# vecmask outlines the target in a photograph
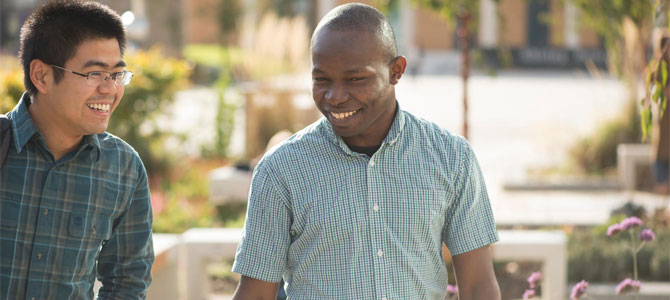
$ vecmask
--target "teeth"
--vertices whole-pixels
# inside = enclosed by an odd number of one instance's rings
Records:
[[[110,104],[88,104],[88,107],[94,109],[102,111],[109,111],[111,106]]]
[[[350,111],[352,112],[338,113],[331,112],[331,115],[337,119],[343,119],[351,116],[357,111]]]

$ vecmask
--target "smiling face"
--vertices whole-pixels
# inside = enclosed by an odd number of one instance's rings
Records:
[[[38,104],[40,113],[39,117],[48,124],[57,128],[59,132],[65,133],[69,136],[74,137],[101,133],[105,131],[112,113],[118,105],[124,92],[124,87],[115,85],[111,79],[104,83],[97,85],[89,85],[86,78],[64,70],[64,74],[58,83],[53,80],[53,76],[46,76],[46,89],[39,95]],[[125,64],[121,59],[121,54],[118,41],[113,39],[93,39],[82,42],[76,49],[75,55],[65,63],[64,68],[85,74],[96,71],[102,71],[111,73],[123,71]]]
[[[396,107],[394,85],[404,70],[405,58],[399,57],[389,62],[374,32],[367,30],[338,31],[321,27],[312,39],[312,94],[317,107],[328,120],[337,135],[342,137],[349,146],[375,146],[380,144],[386,135],[394,118]]]

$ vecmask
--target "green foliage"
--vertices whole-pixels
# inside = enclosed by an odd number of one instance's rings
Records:
[[[216,122],[216,138],[212,146],[206,147],[202,151],[204,156],[209,157],[224,158],[228,157],[228,150],[234,126],[234,116],[237,106],[226,101],[224,96],[225,92],[225,88],[223,88],[218,90],[219,95],[219,99],[217,107]]]
[[[580,20],[582,24],[591,28],[604,38],[610,62],[609,66],[611,71],[620,76],[628,83],[631,96],[637,97],[637,91],[638,77],[644,66],[641,62],[645,60],[648,42],[644,40],[645,34],[653,19],[656,8],[660,2],[668,0],[642,1],[618,0],[562,0],[573,4],[581,13]],[[649,104],[643,100],[643,107],[640,111],[640,122],[642,130],[642,137],[647,137],[650,131],[652,120]],[[649,81],[647,79],[647,91],[651,91]],[[627,22],[635,27],[625,26]],[[638,46],[640,50],[635,51]]]
[[[23,83],[24,75],[19,61],[13,57],[5,56],[0,56],[0,113],[5,113],[11,110],[18,102],[24,91],[24,87]]]
[[[599,126],[592,135],[584,138],[571,147],[569,154],[572,161],[579,170],[587,174],[603,174],[616,167],[617,159],[617,146],[622,143],[637,143],[641,138],[642,133],[639,124],[640,120],[640,116],[637,112],[637,106],[635,102],[630,102],[621,116],[607,121]]]
[[[618,216],[606,225],[589,228],[576,229],[568,237],[568,282],[575,282],[585,280],[591,282],[620,282],[623,278],[632,276],[633,262],[630,251],[628,231],[612,237],[606,236],[607,226],[616,223],[621,220],[622,216]],[[638,270],[640,280],[649,281],[670,281],[670,229],[666,221],[662,223],[654,223],[651,227],[655,233],[656,239],[646,244],[638,254]]]
[[[652,102],[658,109],[658,120],[662,119],[667,105],[668,91],[669,88],[668,83],[668,53],[670,53],[669,45],[661,45],[660,53],[659,57],[652,57],[647,65],[645,81],[645,96],[641,101],[641,118],[642,120],[641,125],[643,132],[643,138],[647,140],[650,135],[653,124],[653,117]],[[660,7],[662,12],[668,20],[667,30],[670,30],[670,1],[663,1],[657,0],[655,7]]]
[[[141,50],[135,53],[127,54],[125,58],[128,67],[135,75],[131,84],[127,86],[122,100],[113,115],[109,125],[108,131],[120,137],[133,146],[138,152],[148,170],[149,174],[156,174],[165,173],[169,167],[172,153],[165,146],[165,142],[170,136],[156,124],[156,118],[165,112],[165,108],[173,102],[175,93],[189,84],[188,77],[190,73],[190,68],[183,60],[167,57],[161,53],[161,47],[154,47],[147,51]]]
[[[154,205],[154,232],[165,233],[181,233],[191,228],[198,227],[211,227],[215,222],[216,209],[208,200],[209,194],[209,181],[208,172],[220,163],[216,162],[182,161],[180,165],[173,167],[171,177],[160,180],[159,184],[152,184],[152,201]]]
[[[192,44],[184,47],[183,54],[185,58],[196,63],[196,66],[205,66],[210,68],[214,68],[218,71],[216,77],[226,77],[235,82],[261,80],[285,73],[293,68],[286,60],[268,57],[258,53],[245,51],[236,47],[222,47],[218,45],[204,44]]]
[[[571,3],[581,12],[580,17],[581,25],[587,26],[595,31],[604,38],[605,44],[607,48],[611,63],[610,68],[615,74],[622,75],[625,67],[626,61],[631,59],[626,57],[625,42],[624,23],[626,19],[630,20],[640,29],[653,18],[653,5],[648,1],[610,0],[562,0]],[[635,72],[639,70],[631,70]]]
[[[246,202],[238,203],[231,203],[220,206],[214,206],[209,200],[210,183],[208,173],[224,164],[222,160],[209,159],[205,160],[195,159],[180,161],[172,169],[171,176],[161,179],[151,178],[152,196],[152,201],[154,209],[154,232],[161,233],[181,233],[191,228],[201,227],[228,227],[239,228],[243,227],[246,215]]]
[[[412,0],[412,3],[420,7],[423,7],[440,13],[445,19],[449,23],[453,25],[458,20],[459,16],[466,14],[470,15],[471,19],[469,23],[469,30],[474,31],[478,22],[479,1],[465,0]],[[398,0],[376,0],[375,3],[383,9],[388,9],[398,5]],[[493,0],[495,3],[499,2],[499,0]]]

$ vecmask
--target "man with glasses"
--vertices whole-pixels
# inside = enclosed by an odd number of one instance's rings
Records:
[[[144,299],[151,280],[151,268],[154,258],[151,230],[152,212],[146,171],[137,153],[121,139],[105,132],[111,115],[121,100],[125,85],[129,84],[133,74],[126,70],[122,56],[126,41],[125,31],[119,16],[109,8],[96,2],[70,1],[52,1],[30,14],[21,30],[19,57],[23,66],[26,91],[15,108],[7,114],[11,127],[12,137],[7,158],[0,171],[0,299],[93,299],[95,278],[103,283],[98,294],[101,299]]]

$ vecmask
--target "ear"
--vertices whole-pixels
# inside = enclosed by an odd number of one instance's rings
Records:
[[[390,77],[389,79],[391,84],[393,85],[397,84],[404,73],[406,68],[407,62],[405,57],[403,56],[396,56],[398,57],[394,58],[390,64]]]
[[[35,86],[39,92],[45,94],[48,92],[49,82],[53,82],[53,77],[48,76],[52,71],[51,67],[39,59],[35,59],[30,62],[30,66],[29,75],[31,81]]]

